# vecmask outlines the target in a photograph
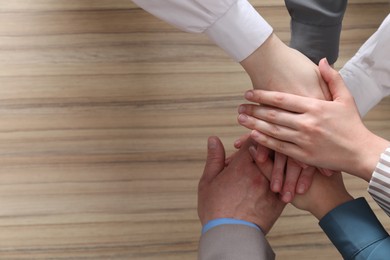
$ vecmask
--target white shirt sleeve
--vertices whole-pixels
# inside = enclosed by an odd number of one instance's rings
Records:
[[[388,15],[376,32],[368,39],[354,56],[345,65],[340,71],[341,74],[346,84],[354,97],[356,103],[360,113],[363,116],[386,96],[390,95],[390,15]]]
[[[204,33],[230,56],[235,60],[239,62],[243,60],[260,47],[271,34],[273,30],[271,26],[267,23],[247,0],[134,0],[132,1],[148,12],[159,18],[184,31],[195,33]]]

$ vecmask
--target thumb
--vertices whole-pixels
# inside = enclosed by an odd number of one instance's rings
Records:
[[[332,101],[340,98],[347,98],[351,96],[340,74],[330,66],[326,58],[324,58],[320,61],[319,65],[319,69],[322,77],[327,84],[332,97]]]
[[[202,177],[203,180],[208,181],[212,180],[214,178],[224,169],[225,165],[225,152],[224,147],[222,143],[218,137],[214,136],[208,138],[208,147],[206,163]]]

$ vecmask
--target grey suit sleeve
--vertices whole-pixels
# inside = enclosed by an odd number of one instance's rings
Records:
[[[243,225],[221,225],[211,229],[201,236],[199,244],[198,260],[261,260],[275,259],[275,255],[264,235],[261,231],[251,227]]]
[[[318,64],[319,60],[325,57],[327,58],[329,63],[334,64],[338,57],[340,36],[342,25],[342,23],[348,0],[285,0],[286,6],[291,17],[291,39],[290,46],[298,50],[311,59],[314,63]]]

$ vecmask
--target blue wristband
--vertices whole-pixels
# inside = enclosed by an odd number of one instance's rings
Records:
[[[204,226],[202,229],[202,234],[206,233],[209,230],[217,226],[224,225],[244,225],[249,226],[255,228],[260,231],[262,231],[260,227],[255,224],[244,220],[240,220],[229,218],[219,218],[210,221],[204,225]]]

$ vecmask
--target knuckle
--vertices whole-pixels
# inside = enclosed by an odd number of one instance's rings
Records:
[[[284,103],[284,97],[282,93],[275,93],[273,101],[274,105],[278,107],[282,104]]]
[[[279,152],[284,153],[284,152],[286,148],[285,144],[283,142],[279,141],[275,141],[275,150]]]
[[[270,121],[274,121],[277,117],[277,111],[272,109],[271,109],[267,111],[265,115],[266,119]]]
[[[321,104],[316,103],[312,104],[314,103],[308,103],[307,105],[309,110],[312,113],[317,115],[317,114],[321,113],[322,109],[323,109],[321,105]]]
[[[278,138],[280,134],[281,129],[280,128],[280,127],[276,125],[272,125],[270,128],[270,135],[276,138]]]
[[[317,119],[313,119],[315,120],[305,120],[300,122],[300,127],[304,133],[311,134],[315,134],[321,131],[321,128],[319,123]]]
[[[257,119],[250,117],[249,117],[247,121],[247,122],[246,126],[251,129],[258,129],[259,127],[259,121]]]

